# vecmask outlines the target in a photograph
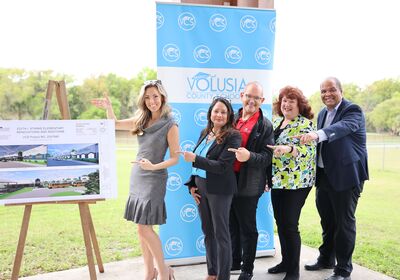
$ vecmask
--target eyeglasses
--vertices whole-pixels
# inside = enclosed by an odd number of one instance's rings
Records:
[[[250,94],[244,94],[245,98],[249,100],[252,99],[257,102],[260,102],[263,98],[263,97],[248,95]]]
[[[162,85],[162,84],[161,80],[148,80],[143,83],[145,87],[146,86],[151,85],[153,86],[158,85]]]

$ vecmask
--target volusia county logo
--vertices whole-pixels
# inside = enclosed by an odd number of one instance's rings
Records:
[[[240,98],[240,93],[244,88],[246,84],[246,80],[242,77],[220,76],[216,74],[212,74],[204,72],[199,72],[193,76],[186,77],[187,86],[190,91],[187,92],[187,97],[196,99],[201,98],[207,99],[212,98],[217,95],[232,99]],[[233,54],[237,50],[232,50]],[[240,52],[237,56],[241,57]]]
[[[264,248],[268,246],[270,241],[270,236],[268,232],[264,230],[260,230],[259,233],[257,247],[262,248]]]
[[[165,248],[166,253],[171,256],[176,256],[182,253],[183,249],[183,244],[182,240],[177,237],[172,237],[166,241]]]
[[[196,241],[196,246],[197,250],[201,253],[205,253],[206,251],[204,237],[204,235],[202,235],[198,237]]]
[[[271,60],[272,56],[272,55],[269,49],[265,47],[261,47],[257,49],[255,53],[255,60],[256,60],[258,64],[265,65],[269,64]]]
[[[198,215],[196,206],[192,204],[186,204],[181,208],[180,213],[181,220],[182,220],[185,222],[190,222],[194,221],[197,217]]]
[[[195,59],[198,63],[207,63],[211,58],[211,51],[208,46],[202,45],[200,45],[196,47],[193,52],[193,55]]]
[[[229,46],[225,51],[225,59],[228,63],[232,64],[236,64],[240,62],[242,58],[242,52],[239,47],[233,46]]]
[[[192,152],[194,150],[195,144],[194,142],[189,140],[187,140],[183,141],[180,145],[180,151],[188,151]]]
[[[174,120],[178,125],[180,124],[182,117],[180,111],[174,108],[175,109],[172,109],[171,113]]]
[[[180,57],[180,50],[177,45],[173,44],[168,44],[163,47],[162,54],[165,60],[170,62],[174,62],[178,60]]]
[[[193,14],[192,14],[188,12],[183,12],[185,13],[180,14],[178,18],[178,24],[181,29],[185,31],[189,31],[193,29],[196,25],[196,20]]]
[[[157,29],[161,28],[163,26],[164,22],[164,16],[162,15],[163,14],[157,11],[156,16]]]
[[[248,33],[253,33],[257,28],[257,21],[253,16],[247,15],[241,18],[240,24],[240,28],[241,28],[243,32]]]
[[[207,114],[208,110],[205,108],[201,108],[197,110],[196,110],[194,114],[194,120],[196,124],[197,125],[201,127],[206,127],[207,123]]]
[[[221,32],[225,30],[227,26],[227,21],[225,17],[221,14],[214,14],[210,17],[209,24],[210,28],[214,31],[217,32]]]
[[[275,33],[276,19],[277,18],[274,18],[270,21],[269,26],[272,33]]]
[[[170,191],[177,191],[182,185],[182,180],[179,174],[175,172],[169,172],[168,174],[167,185],[167,189]]]

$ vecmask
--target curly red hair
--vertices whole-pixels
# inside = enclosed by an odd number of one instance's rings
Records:
[[[280,90],[278,99],[273,103],[273,109],[276,115],[283,116],[283,114],[281,110],[281,105],[283,97],[285,97],[292,100],[296,99],[298,104],[299,110],[300,115],[301,115],[308,119],[313,119],[314,115],[314,114],[310,105],[308,101],[301,90],[299,88],[290,86],[286,86]]]

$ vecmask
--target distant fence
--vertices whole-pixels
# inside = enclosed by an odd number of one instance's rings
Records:
[[[367,146],[369,158],[369,165],[370,169],[377,170],[391,171],[396,172],[400,172],[400,137],[386,134],[368,133],[367,138]]]
[[[137,145],[136,136],[133,136],[130,131],[116,131],[116,139],[117,149],[122,148],[126,148],[133,147],[131,148],[137,147]]]

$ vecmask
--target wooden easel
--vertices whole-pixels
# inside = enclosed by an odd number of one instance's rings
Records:
[[[87,258],[90,277],[91,280],[95,280],[97,279],[93,255],[93,249],[97,262],[98,268],[100,273],[104,272],[103,262],[102,261],[93,223],[89,207],[89,204],[95,204],[96,202],[105,199],[98,199],[94,200],[89,200],[81,201],[77,200],[71,201],[41,202],[36,203],[6,204],[6,206],[25,205],[24,214],[20,231],[19,239],[15,257],[11,280],[17,280],[19,275],[24,249],[30,218],[32,207],[35,204],[78,204],[79,208],[82,228]],[[56,89],[57,101],[61,113],[62,119],[70,119],[70,114],[67,100],[65,82],[63,81],[55,81],[49,80],[48,85],[43,115],[43,119],[48,119],[53,90]]]
[[[57,101],[61,115],[62,119],[67,120],[71,118],[70,115],[69,107],[67,99],[65,81],[57,81],[49,80],[46,94],[44,110],[42,119],[45,120],[49,119],[49,111],[51,103],[52,95],[55,88],[56,92]]]

